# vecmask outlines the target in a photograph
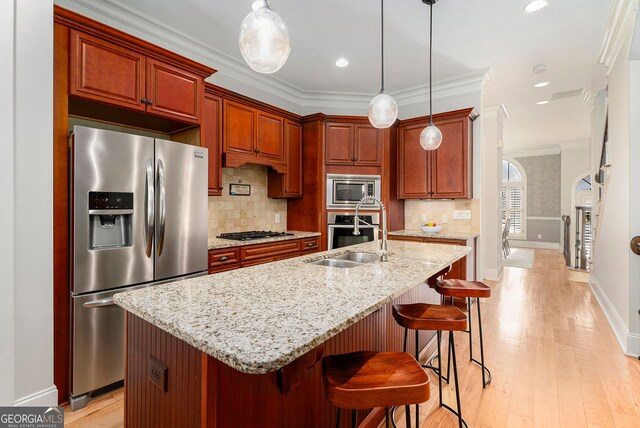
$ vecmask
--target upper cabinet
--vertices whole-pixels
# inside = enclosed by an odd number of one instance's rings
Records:
[[[268,188],[268,196],[271,198],[298,198],[303,196],[302,157],[302,126],[297,122],[285,120],[284,127],[284,143],[286,163],[286,174],[279,174],[272,170],[269,171]]]
[[[326,141],[325,150],[325,164],[330,165],[378,166],[381,166],[382,160],[382,131],[379,130],[369,125],[339,122],[327,122],[325,125],[325,137]]]
[[[436,151],[424,151],[420,145],[420,134],[429,121],[423,118],[402,122],[398,130],[398,197],[405,199],[468,199],[473,197],[472,190],[472,169],[473,135],[472,122],[478,116],[474,109],[467,109],[434,115],[434,122],[440,129],[443,135],[442,145]]]
[[[208,169],[208,194],[211,196],[218,196],[222,194],[222,170],[221,166],[222,130],[222,98],[205,92],[203,111],[203,119],[201,127],[201,146],[208,149],[209,168]]]
[[[70,95],[117,106],[146,112],[158,116],[189,123],[200,124],[204,90],[204,73],[199,74],[144,53],[151,51],[142,48],[138,50],[131,48],[132,44],[125,41],[119,44],[117,37],[109,37],[110,41],[72,28],[70,32],[70,84],[69,89]]]
[[[265,112],[241,103],[224,99],[223,107],[223,151],[225,155],[225,166],[236,167],[246,163],[251,163],[268,165],[281,172],[285,172],[284,119],[280,116]]]

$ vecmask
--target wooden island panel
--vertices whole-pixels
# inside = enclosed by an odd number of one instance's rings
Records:
[[[125,418],[127,427],[169,426],[198,427],[260,426],[265,427],[331,427],[335,425],[336,409],[325,400],[319,352],[323,346],[324,356],[362,350],[385,351],[402,351],[404,330],[394,322],[389,303],[327,341],[313,352],[311,360],[308,353],[281,370],[261,375],[242,373],[191,346],[134,315],[127,313],[127,360],[125,388]],[[435,303],[439,301],[438,295],[423,282],[394,300],[394,303],[424,302]],[[150,380],[150,362],[152,358],[167,366],[166,392]],[[377,427],[384,417],[384,408],[373,411],[358,411],[358,424],[362,427]],[[420,349],[424,348],[435,332],[420,332]],[[411,354],[415,348],[415,334],[409,334],[408,346]],[[350,412],[343,412],[343,427],[350,423]]]

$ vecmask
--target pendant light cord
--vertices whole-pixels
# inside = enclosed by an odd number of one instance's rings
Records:
[[[384,72],[385,72],[384,67],[384,0],[381,0],[381,89],[380,93],[384,93],[385,89],[384,83],[385,79]]]
[[[429,29],[430,33],[429,54],[429,72],[430,94],[430,126],[433,126],[432,91],[432,59],[433,25],[433,1],[430,4],[430,22]]]

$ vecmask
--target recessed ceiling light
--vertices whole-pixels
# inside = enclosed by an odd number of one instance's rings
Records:
[[[546,65],[541,63],[534,66],[533,69],[532,69],[535,74],[539,74],[543,73],[547,70],[547,66]]]
[[[545,100],[537,102],[538,105],[545,105],[549,103],[549,101],[548,100]]]
[[[531,1],[526,5],[524,9],[526,13],[532,13],[540,10],[547,6],[548,6],[549,2],[548,0],[534,0],[532,1]]]
[[[348,60],[344,58],[339,58],[335,63],[336,66],[340,68],[343,68],[348,66],[349,65],[349,61]]]
[[[534,87],[537,88],[542,88],[547,86],[551,83],[549,82],[542,82],[535,84]]]

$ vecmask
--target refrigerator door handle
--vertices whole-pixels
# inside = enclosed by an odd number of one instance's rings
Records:
[[[145,192],[146,197],[145,210],[145,251],[148,258],[152,257],[153,244],[155,224],[154,225],[155,211],[155,195],[154,182],[153,161],[149,158],[146,162],[146,169]]]
[[[159,221],[159,227],[157,243],[157,257],[161,256],[163,250],[165,234],[166,216],[166,210],[165,177],[163,162],[160,158],[158,161],[158,189],[159,195],[158,199]]]
[[[87,308],[91,308],[102,307],[111,306],[115,305],[113,298],[114,297],[109,297],[111,298],[107,298],[83,303],[83,307]]]

